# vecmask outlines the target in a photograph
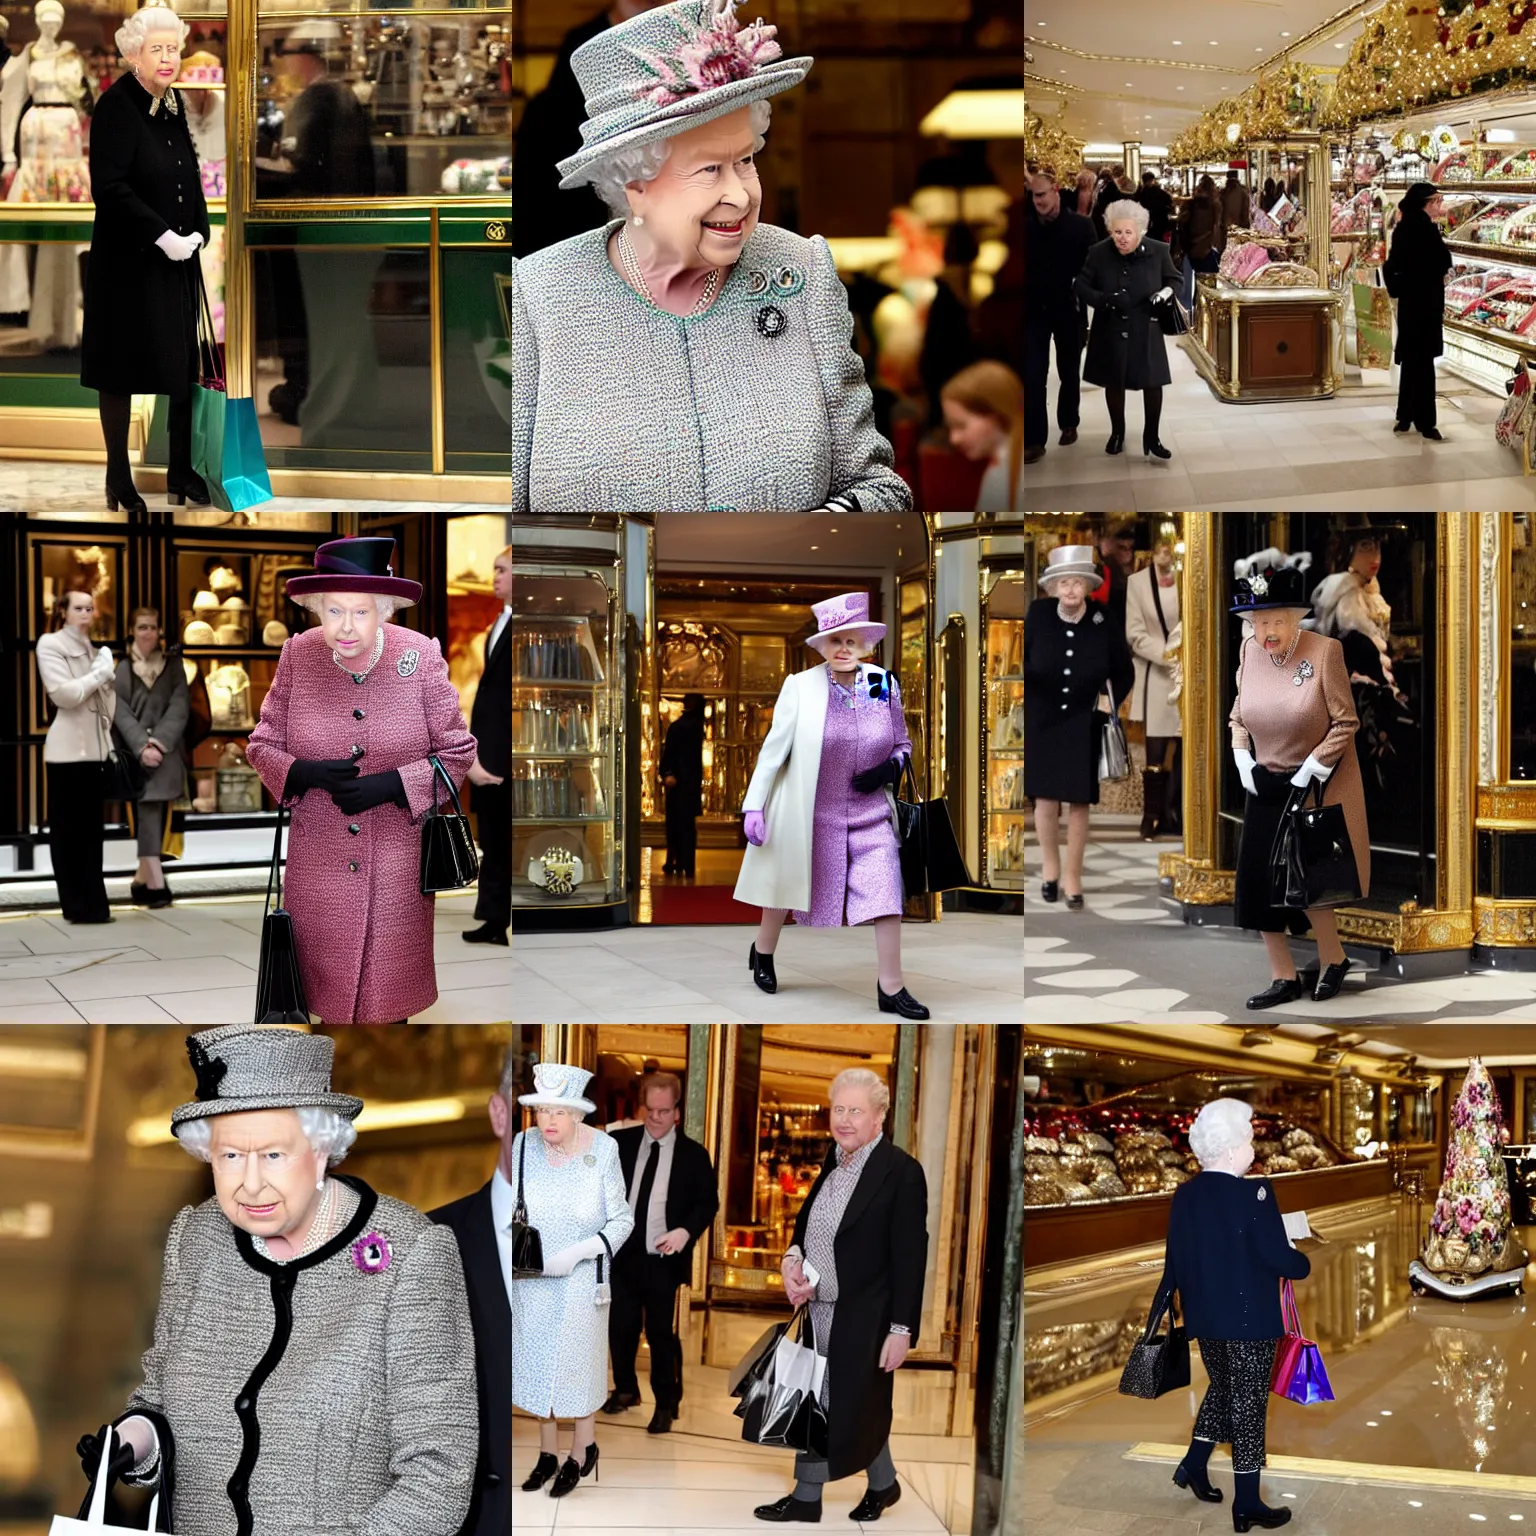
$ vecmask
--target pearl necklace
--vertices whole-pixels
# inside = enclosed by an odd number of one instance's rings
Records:
[[[1271,655],[1269,659],[1276,668],[1284,668],[1290,661],[1299,642],[1301,630],[1298,626],[1289,647],[1283,656],[1277,656]]]
[[[382,624],[379,629],[373,651],[366,667],[360,672],[353,671],[352,667],[343,659],[339,652],[332,650],[333,661],[340,667],[351,674],[355,682],[360,684],[370,672],[381,656],[385,641],[384,630]]]
[[[1069,624],[1075,624],[1082,621],[1086,614],[1086,602],[1074,617],[1069,617],[1059,599],[1056,604],[1058,617],[1063,622]]]
[[[337,1200],[336,1192],[338,1187],[336,1181],[326,1178],[306,1240],[299,1250],[288,1259],[274,1259],[274,1262],[290,1262],[294,1259],[304,1257],[324,1244],[334,1235],[334,1216]],[[253,1245],[262,1256],[271,1258],[265,1240],[259,1236],[253,1236]]]
[[[557,1167],[570,1162],[578,1155],[581,1138],[581,1130],[578,1126],[569,1150],[557,1146],[544,1145],[545,1160],[550,1166]]]
[[[628,238],[626,225],[621,225],[618,237],[618,245],[621,262],[627,275],[643,296],[653,307],[662,308],[656,302],[646,282],[635,252]],[[696,316],[706,310],[712,302],[720,279],[720,269],[712,267],[700,296],[688,317]]]

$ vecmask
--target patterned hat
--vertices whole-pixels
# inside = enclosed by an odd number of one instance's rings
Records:
[[[807,637],[806,644],[811,645],[827,637],[845,633],[861,634],[870,644],[883,638],[886,632],[885,623],[869,620],[869,596],[867,592],[855,592],[828,599],[811,606],[818,625],[817,635]]]
[[[1089,582],[1090,590],[1098,588],[1104,578],[1095,560],[1092,549],[1085,545],[1058,545],[1047,553],[1047,567],[1038,578],[1038,584],[1049,592],[1051,583],[1067,576],[1081,577]]]
[[[351,1121],[364,1109],[362,1099],[330,1091],[335,1046],[330,1038],[294,1029],[237,1024],[211,1029],[186,1038],[188,1052],[197,1080],[197,1099],[173,1110],[172,1126],[215,1115],[270,1109],[312,1107],[333,1109]]]
[[[558,163],[563,190],[588,182],[593,165],[615,149],[634,147],[667,138],[793,87],[803,80],[814,60],[808,56],[784,60],[774,26],[757,21],[742,27],[734,14],[741,0],[677,0],[605,30],[574,51],[570,63],[585,96],[587,119],[582,126],[583,149]]]
[[[321,544],[315,551],[314,573],[288,578],[285,589],[290,598],[305,594],[341,591],[390,595],[412,604],[420,601],[423,589],[419,582],[395,576],[391,563],[396,543],[391,537],[347,537]]]
[[[1303,574],[1301,570],[1288,566],[1266,570],[1238,580],[1233,606],[1229,611],[1235,614],[1274,609],[1295,609],[1310,613],[1312,608],[1303,595]]]
[[[535,1092],[518,1096],[520,1104],[535,1107],[562,1108],[590,1113],[596,1112],[596,1105],[583,1096],[587,1083],[594,1077],[592,1072],[573,1066],[548,1062],[537,1064],[534,1068]]]

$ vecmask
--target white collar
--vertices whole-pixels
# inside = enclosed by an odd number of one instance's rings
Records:
[[[1210,1168],[1202,1167],[1202,1172],[1223,1174],[1230,1177],[1239,1178],[1244,1176],[1233,1173],[1229,1170],[1220,1168]]]
[[[494,1228],[499,1233],[505,1232],[511,1224],[514,1205],[514,1193],[513,1188],[498,1166],[493,1175],[491,1190],[491,1204]]]
[[[677,1125],[672,1126],[662,1138],[654,1138],[644,1126],[642,1121],[642,1132],[643,1140],[663,1147],[676,1145]]]

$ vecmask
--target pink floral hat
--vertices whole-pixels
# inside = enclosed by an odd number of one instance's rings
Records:
[[[784,60],[774,26],[758,21],[742,26],[735,13],[742,0],[677,0],[607,29],[575,50],[570,62],[584,95],[588,119],[582,126],[583,148],[558,164],[565,190],[588,182],[594,166],[612,151],[662,140],[800,84],[814,61],[807,56]]]
[[[807,638],[806,644],[814,647],[817,642],[825,638],[846,633],[856,635],[871,644],[883,638],[886,632],[886,624],[869,619],[869,596],[867,592],[855,592],[824,600],[812,605],[812,612],[817,621],[817,633]]]

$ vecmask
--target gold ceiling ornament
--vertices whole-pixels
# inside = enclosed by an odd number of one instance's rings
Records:
[[[1056,124],[1034,112],[1026,112],[1023,141],[1026,165],[1052,172],[1059,186],[1069,184],[1084,165],[1085,140],[1070,136]]]
[[[1065,81],[1053,81],[1046,77],[1039,76],[1026,71],[1023,78],[1027,87],[1032,85],[1042,88],[1046,93],[1066,95],[1071,94],[1084,94],[1085,88]]]
[[[1324,84],[1322,74],[1312,66],[1289,63],[1267,71],[1240,95],[1223,100],[1204,111],[1198,120],[1173,138],[1168,145],[1170,163],[1192,164],[1225,159],[1251,141],[1282,138],[1288,133],[1315,128],[1320,115]]]
[[[1377,121],[1527,84],[1536,74],[1536,4],[1531,0],[1390,0],[1368,20],[1339,73],[1321,125],[1329,129],[1348,129],[1362,122]]]
[[[1029,38],[1030,47],[1045,47],[1073,58],[1088,62],[1120,64],[1178,70],[1188,72],[1239,75],[1253,73],[1250,67],[1211,64],[1188,60],[1177,60],[1096,53],[1037,37]]]
[[[1377,8],[1381,0],[1351,0],[1351,2],[1302,35],[1287,42],[1286,46],[1261,62],[1257,69],[1262,72],[1323,42],[1332,40],[1337,32],[1366,16]],[[1433,11],[1439,0],[1431,0],[1427,8]]]

